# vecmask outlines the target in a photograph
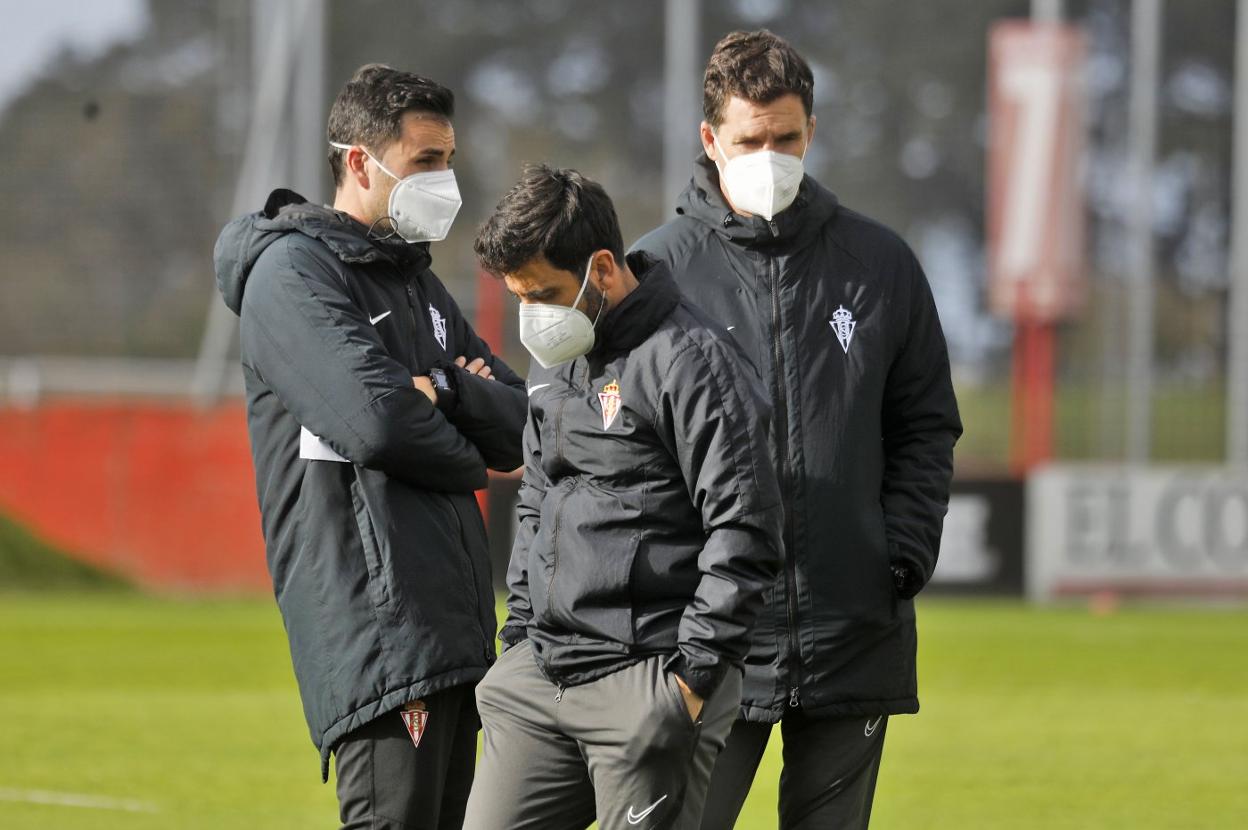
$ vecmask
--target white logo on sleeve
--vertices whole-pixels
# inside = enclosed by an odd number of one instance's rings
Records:
[[[445,317],[430,303],[428,308],[433,328],[434,335],[440,345],[445,351],[447,346],[447,331]]]
[[[550,383],[543,383],[534,385],[528,388],[527,392],[529,397],[530,397],[536,392],[551,385]]]
[[[878,716],[874,721],[867,721],[864,731],[864,735],[867,737],[871,737],[878,727],[882,719],[882,716]]]
[[[625,818],[630,825],[635,825],[640,823],[654,811],[660,803],[662,803],[667,797],[666,793],[660,798],[654,802],[641,812],[635,813],[632,806],[630,804]]]
[[[388,310],[376,316],[370,316],[370,324],[375,325],[382,320],[391,314],[391,310]]]
[[[833,314],[829,322],[846,355],[847,355],[856,325],[852,313],[841,305]]]

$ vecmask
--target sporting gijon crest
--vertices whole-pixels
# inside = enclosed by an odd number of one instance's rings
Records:
[[[445,352],[447,346],[447,330],[446,321],[443,315],[430,303],[428,308],[434,336]]]
[[[618,380],[614,380],[610,383],[606,384],[598,395],[601,404],[603,427],[604,431],[609,429],[615,421],[621,408],[621,395]]]
[[[843,350],[847,354],[856,327],[856,323],[851,312],[840,305],[833,314],[829,322]]]

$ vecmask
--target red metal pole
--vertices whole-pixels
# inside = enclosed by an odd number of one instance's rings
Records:
[[[1013,360],[1011,457],[1013,470],[1019,475],[1024,475],[1035,466],[1050,459],[1053,452],[1055,382],[1055,325],[1049,322],[1037,322],[1021,319],[1017,322]]]

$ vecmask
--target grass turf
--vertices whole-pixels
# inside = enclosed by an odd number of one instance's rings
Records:
[[[1100,618],[1081,608],[1033,609],[1019,604],[930,601],[920,607],[922,715],[891,722],[873,828],[1162,828],[1235,826],[1248,811],[1248,615],[1241,610],[1131,608]],[[279,619],[270,600],[183,602],[113,594],[0,595],[0,729],[7,747],[0,759],[0,826],[30,828],[301,828],[333,825],[336,810],[332,785],[320,785],[317,757],[306,736]],[[777,732],[739,827],[773,828],[780,748]],[[39,792],[70,793],[141,802],[157,812],[29,803]]]

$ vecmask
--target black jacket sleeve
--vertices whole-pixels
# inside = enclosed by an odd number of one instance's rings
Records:
[[[903,267],[907,273],[901,284],[908,292],[907,302],[897,304],[906,314],[894,323],[903,340],[888,373],[882,410],[885,463],[881,499],[892,565],[900,574],[898,591],[905,599],[914,595],[928,582],[936,565],[944,516],[947,509],[953,466],[953,448],[962,430],[950,373],[948,353],[931,290],[919,264],[907,250]]]
[[[477,447],[490,469],[510,472],[523,464],[522,442],[527,406],[525,383],[502,359],[493,354],[489,345],[478,336],[448,293],[445,300],[450,307],[456,336],[455,342],[463,345],[463,356],[469,362],[480,357],[491,368],[493,380],[485,380],[460,368],[454,368],[458,393],[458,404],[450,416],[451,421],[465,437]]]
[[[242,337],[250,367],[272,389],[296,421],[352,463],[377,470],[421,488],[449,492],[473,491],[486,485],[486,468],[481,455],[414,385],[408,368],[388,355],[364,311],[351,299],[337,271],[307,248],[288,237],[274,244],[258,261],[249,280],[240,312]]]
[[[762,608],[764,591],[774,582],[781,560],[782,499],[765,437],[771,409],[754,372],[730,344],[716,341],[692,345],[678,353],[663,387],[659,420],[682,470],[693,503],[702,518],[706,540],[697,560],[701,578],[692,602],[687,606],[678,629],[678,654],[667,664],[700,696],[707,699],[717,687],[728,667],[743,662],[756,619]]]
[[[516,511],[517,526],[507,573],[508,596],[506,601],[507,615],[499,637],[509,648],[527,637],[527,626],[532,617],[528,579],[529,554],[531,545],[539,527],[542,503],[549,482],[543,471],[538,426],[535,415],[530,411],[524,430],[525,468],[518,495]]]

